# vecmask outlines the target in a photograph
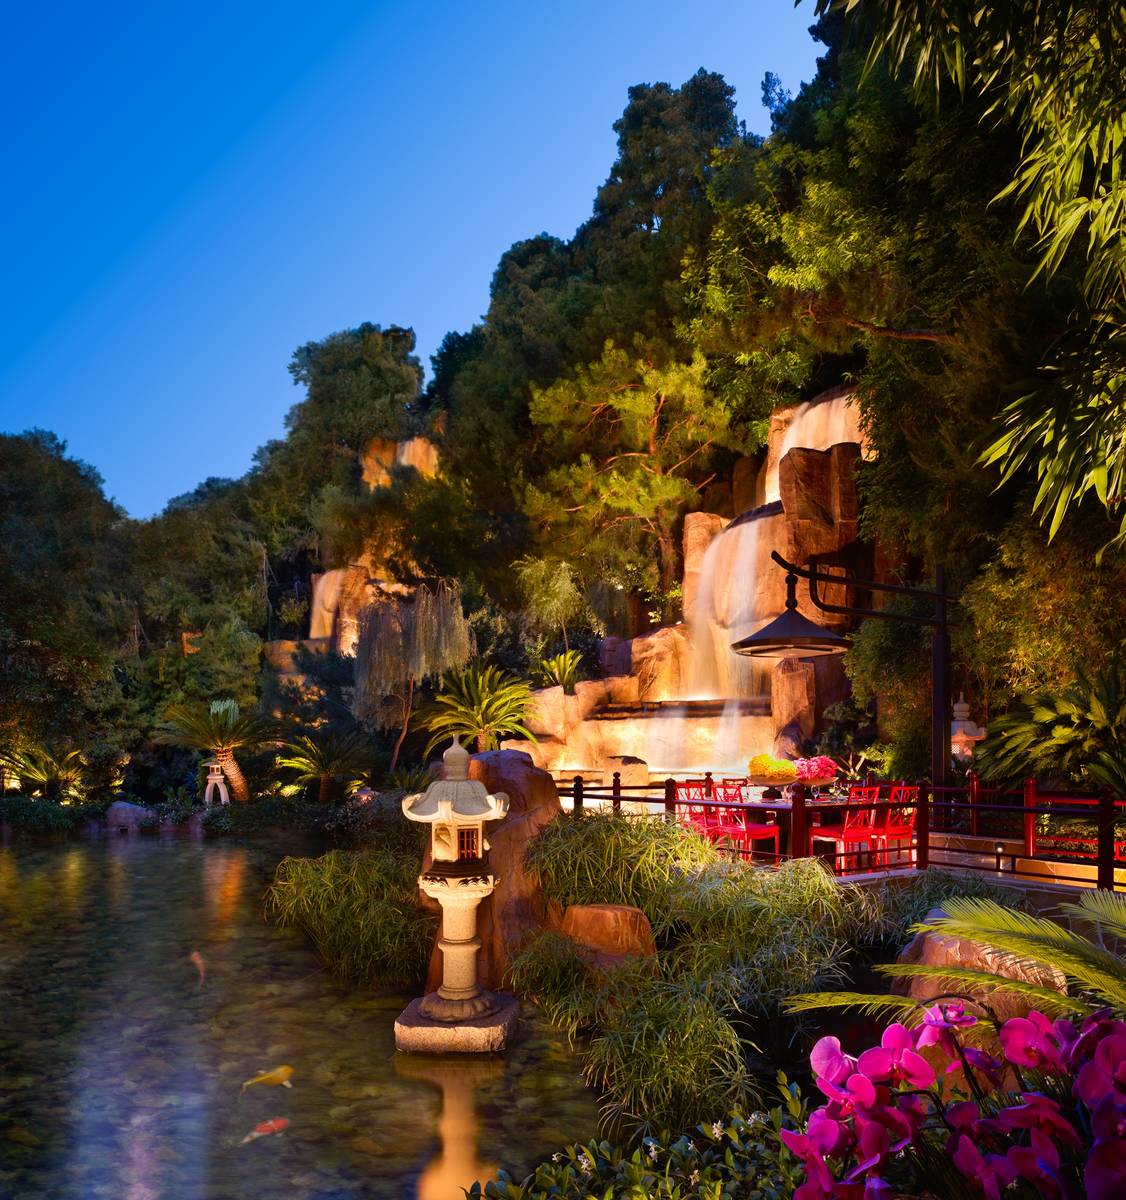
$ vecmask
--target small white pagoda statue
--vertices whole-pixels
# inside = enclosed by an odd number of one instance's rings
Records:
[[[420,889],[442,907],[442,926],[439,944],[443,959],[443,978],[438,990],[410,1003],[396,1023],[396,1045],[403,1050],[438,1052],[461,1051],[493,1051],[503,1048],[517,1012],[516,998],[496,994],[478,985],[476,957],[481,946],[476,927],[477,907],[498,883],[486,860],[485,822],[502,819],[508,812],[508,798],[505,794],[490,795],[482,782],[468,778],[469,754],[455,739],[443,756],[443,776],[423,792],[403,798],[402,806],[406,819],[431,825],[431,864],[419,878]]]
[[[953,705],[953,720],[951,724],[951,748],[953,757],[960,763],[967,764],[972,758],[975,745],[986,737],[987,730],[970,720],[970,707],[964,698],[964,694],[960,692],[958,700]]]

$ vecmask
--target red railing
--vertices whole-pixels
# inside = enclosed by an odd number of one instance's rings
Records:
[[[861,848],[836,845],[830,862],[839,873],[850,874],[875,868],[935,866],[1099,888],[1114,891],[1116,870],[1126,871],[1126,803],[1105,790],[1096,795],[1044,792],[1030,779],[1020,792],[1007,792],[985,785],[971,774],[966,786],[936,788],[921,780],[912,799],[914,826],[910,839],[898,839],[894,851],[890,840],[875,837]],[[817,837],[816,817],[840,817],[849,812],[872,811],[875,835],[887,823],[890,810],[904,808],[904,800],[891,801],[892,783],[869,781],[878,799],[866,801],[840,799],[811,801],[803,785],[790,785],[790,803],[773,811],[786,816],[788,843],[780,853],[727,843],[724,851],[759,863],[808,856]],[[639,785],[625,785],[616,771],[610,785],[592,785],[575,775],[568,790],[577,813],[591,800],[620,813],[623,803],[642,804],[647,812],[663,814],[666,820],[687,823],[688,801],[678,795],[678,781],[672,778]],[[711,772],[704,773],[704,797],[691,799],[692,808],[745,812],[745,820],[757,820],[770,803],[739,803],[717,798]],[[1082,830],[1051,828],[1060,819],[1078,826]]]

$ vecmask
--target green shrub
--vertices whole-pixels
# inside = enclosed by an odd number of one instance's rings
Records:
[[[784,1105],[746,1118],[738,1114],[699,1123],[692,1136],[647,1138],[640,1146],[624,1148],[605,1141],[572,1145],[555,1154],[519,1184],[501,1170],[495,1182],[474,1183],[466,1195],[494,1200],[632,1200],[718,1200],[722,1197],[746,1197],[750,1200],[782,1200],[792,1196],[805,1177],[801,1166],[780,1141],[781,1129],[805,1129],[807,1108],[797,1087],[778,1076]]]
[[[328,811],[323,818],[321,828],[339,843],[355,846],[374,844],[407,857],[419,866],[429,834],[424,826],[408,821],[402,814],[400,802],[406,791],[382,792],[368,803],[360,803],[353,800]]]
[[[713,845],[689,830],[658,817],[649,818],[599,813],[584,813],[578,816],[561,816],[548,825],[528,847],[527,865],[539,878],[547,896],[565,907],[570,904],[614,903],[632,905],[645,912],[656,934],[666,935],[676,921],[687,873],[720,860]]]
[[[1027,908],[1027,897],[1020,890],[1003,886],[973,875],[956,875],[933,868],[904,877],[885,879],[877,884],[849,888],[849,937],[856,945],[898,951],[913,937],[912,926],[923,920],[932,909],[941,908],[953,897],[993,900],[1008,907],[1023,910]]]
[[[0,798],[0,821],[9,826],[12,831],[27,834],[53,834],[68,833],[90,817],[92,813],[83,805],[61,805],[52,801],[13,795]]]
[[[419,909],[417,887],[419,858],[384,846],[363,851],[332,851],[316,859],[287,857],[278,865],[266,899],[266,911],[279,925],[300,927],[312,940],[323,959],[342,978],[350,982],[395,987],[417,985],[424,973],[438,919]]]
[[[566,694],[574,694],[576,683],[581,680],[583,667],[581,654],[576,650],[568,650],[543,660],[533,670],[545,687],[561,686]]]
[[[324,805],[278,796],[261,796],[245,804],[213,805],[203,813],[202,827],[212,833],[252,833],[270,829],[290,829],[311,833],[321,831],[327,812]]]

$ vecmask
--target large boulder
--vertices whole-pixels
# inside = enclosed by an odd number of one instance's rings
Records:
[[[1062,971],[1049,966],[1014,961],[999,953],[970,940],[929,932],[919,932],[898,956],[897,963],[965,969],[988,972],[1064,993],[1066,989],[1066,978]],[[1034,1002],[1013,992],[991,987],[970,987],[961,981],[937,978],[905,978],[893,980],[892,992],[925,1002],[948,992],[971,995],[984,1001],[1001,1020],[1024,1015],[1035,1006]],[[941,909],[933,909],[926,916],[925,923],[930,923],[945,915]]]
[[[546,904],[537,880],[526,870],[524,862],[527,846],[551,820],[562,812],[557,791],[551,775],[534,765],[530,755],[510,749],[475,754],[470,760],[470,777],[481,780],[491,794],[502,792],[509,796],[509,812],[501,822],[487,829],[489,867],[497,878],[496,889],[478,908],[478,934],[482,943],[478,958],[479,981],[490,989],[501,988],[508,962],[530,931],[545,927],[547,920]],[[436,990],[442,979],[442,961],[437,936],[430,960],[426,993]],[[423,871],[429,866],[429,851],[424,860]]]
[[[690,672],[691,648],[689,633],[684,624],[659,628],[652,633],[633,638],[631,645],[631,673],[638,678],[638,696],[641,701],[658,701],[678,698],[684,695],[684,689],[688,684]]]
[[[117,800],[110,804],[105,814],[104,820],[105,828],[111,832],[136,832],[156,819],[151,809],[125,801]]]
[[[651,926],[645,914],[635,906],[608,904],[569,905],[563,914],[559,930],[586,950],[592,961],[602,966],[613,966],[632,958],[649,957],[657,954]]]

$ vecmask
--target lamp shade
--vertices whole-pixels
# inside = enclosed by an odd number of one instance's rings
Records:
[[[795,610],[788,609],[764,627],[733,644],[732,649],[735,653],[750,657],[777,658],[805,658],[843,653],[851,647],[848,639],[810,620]]]
[[[731,645],[732,651],[743,656],[769,658],[806,658],[843,653],[851,647],[848,639],[810,620],[797,611],[796,586],[797,578],[792,572],[786,576],[787,590],[786,607],[782,614],[757,631]]]

